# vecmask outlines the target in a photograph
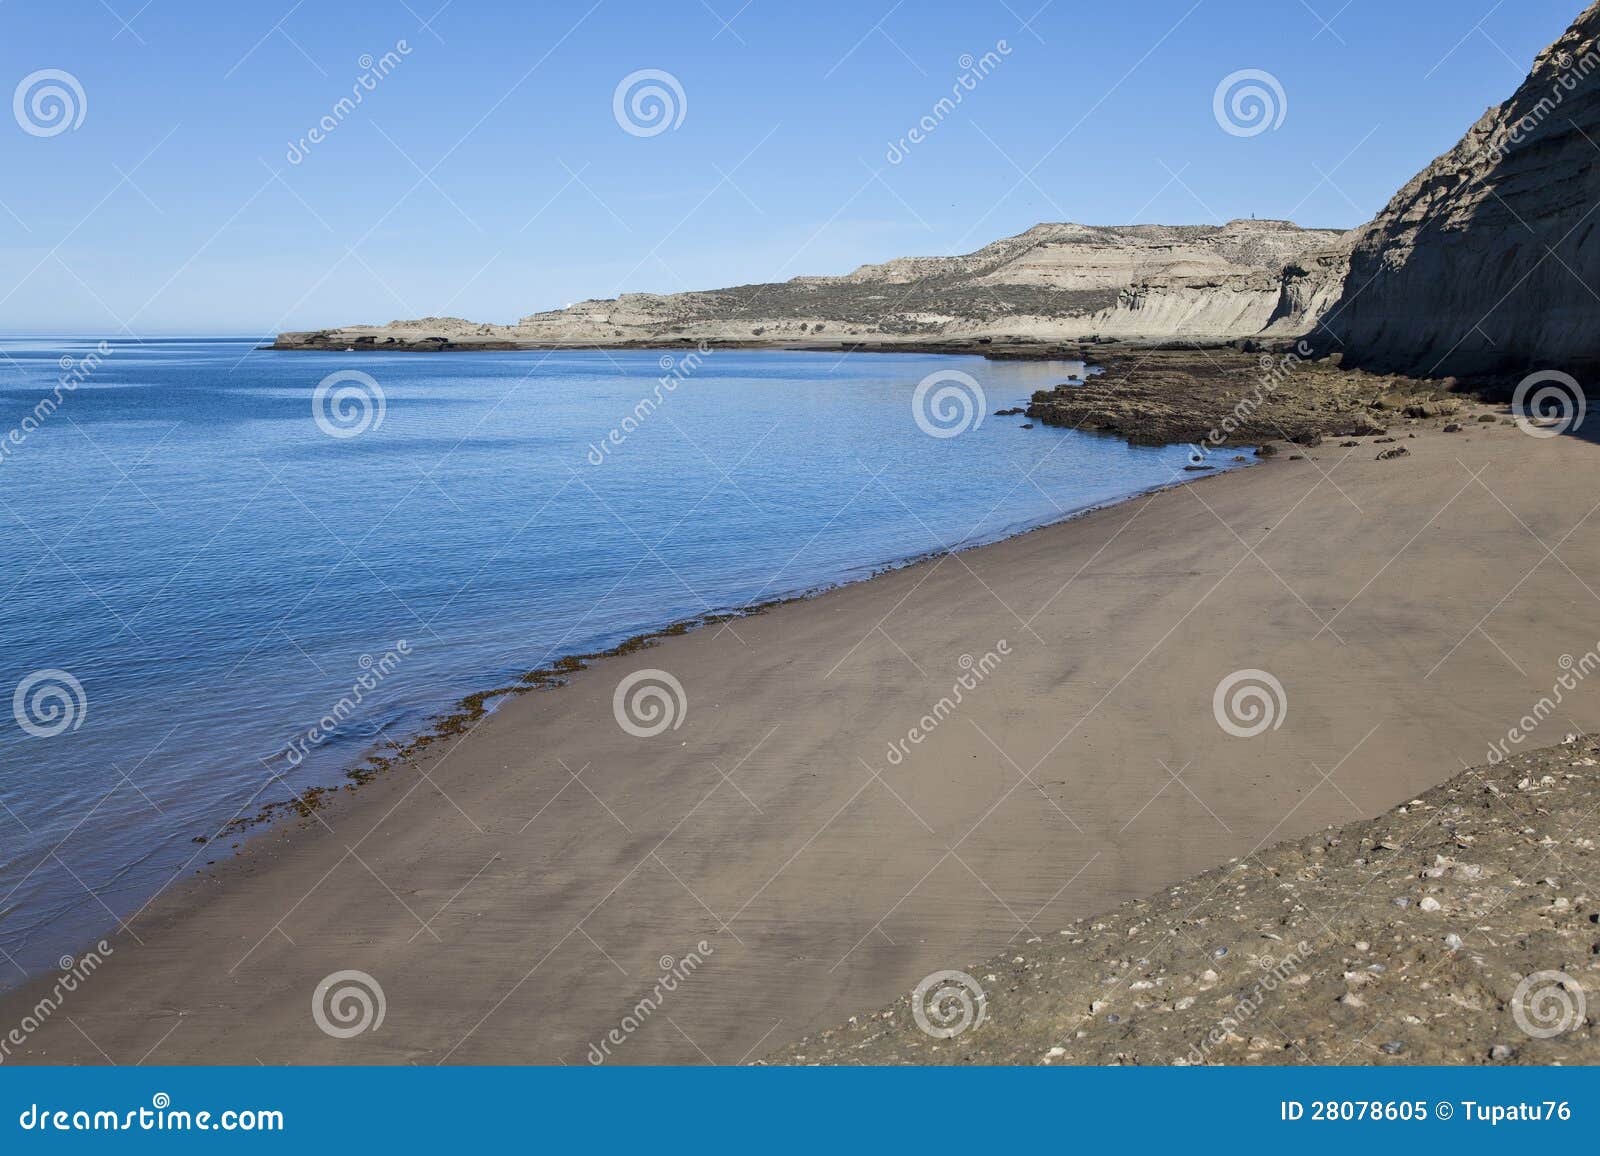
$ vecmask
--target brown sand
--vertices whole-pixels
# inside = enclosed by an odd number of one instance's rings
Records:
[[[1571,437],[1540,441],[1500,423],[1443,435],[1431,421],[1394,461],[1369,441],[1186,486],[597,664],[562,689],[516,698],[476,729],[302,822],[262,833],[239,856],[171,889],[114,940],[115,954],[8,1062],[577,1063],[637,1009],[640,1022],[608,1062],[741,1062],[895,998],[932,970],[958,967],[1276,841],[1381,812],[1473,764],[1553,683],[1559,657],[1594,647],[1599,556],[1591,444]],[[613,718],[612,693],[626,674],[649,667],[671,671],[688,694],[682,727],[649,739],[626,735]],[[375,976],[387,999],[382,1027],[342,1041],[319,1031],[310,1010],[317,982],[346,968]],[[1213,717],[1213,690],[1242,668],[1270,670],[1287,692],[1282,726],[1249,740],[1226,735]],[[1011,654],[898,766],[885,751],[952,689],[962,654],[980,658],[1006,639]],[[1600,688],[1585,688],[1530,746],[1600,723]],[[710,949],[691,976],[646,1008],[666,956],[681,962],[703,940]],[[38,987],[0,1000],[0,1030],[21,1019]]]

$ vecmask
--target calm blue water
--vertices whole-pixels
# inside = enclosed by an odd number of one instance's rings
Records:
[[[981,381],[989,413],[1067,378],[1072,366],[926,357],[714,351],[604,456],[592,450],[657,387],[663,354],[582,352],[452,355],[271,353],[225,339],[122,342],[19,443],[7,437],[63,377],[63,356],[83,368],[92,340],[0,339],[0,625],[0,945],[5,984],[54,960],[141,906],[165,884],[226,851],[193,842],[239,812],[285,796],[268,774],[286,771],[285,748],[402,639],[410,650],[330,742],[312,749],[289,777],[295,785],[333,782],[383,734],[402,739],[466,693],[685,617],[850,580],[908,556],[999,537],[1174,479],[1186,461],[1184,448],[1148,449],[994,416],[957,437],[929,437],[912,417],[915,388],[928,373],[958,369]],[[357,369],[373,376],[384,396],[382,423],[353,437],[331,437],[314,418],[314,390],[328,373]],[[66,671],[84,693],[50,674],[29,689],[66,686],[65,702],[27,695],[23,716],[51,737],[33,737],[2,705],[38,671]]]

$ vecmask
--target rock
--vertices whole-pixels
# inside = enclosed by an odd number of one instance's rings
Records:
[[[1375,460],[1382,461],[1408,456],[1409,452],[1407,448],[1402,446],[1398,446],[1394,448],[1384,451],[1377,455]]]
[[[1431,896],[1425,896],[1420,900],[1418,905],[1421,910],[1427,912],[1436,912],[1441,909],[1441,905],[1438,900]]]
[[[1489,1054],[1491,1060],[1500,1061],[1512,1059],[1516,1055],[1516,1051],[1513,1047],[1502,1044],[1498,1044],[1491,1047]]]
[[[1389,1041],[1379,1046],[1380,1050],[1386,1054],[1391,1055],[1399,1055],[1404,1053],[1406,1049],[1404,1042],[1400,1041]]]

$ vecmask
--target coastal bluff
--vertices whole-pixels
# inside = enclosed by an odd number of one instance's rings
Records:
[[[1600,281],[1600,212],[1600,7],[1599,3],[1588,6],[1565,34],[1538,56],[1528,77],[1509,99],[1486,112],[1458,143],[1402,187],[1375,219],[1352,236],[1338,296],[1320,317],[1315,340],[1328,352],[1341,351],[1345,366],[1426,376],[1480,376],[1554,367],[1576,375],[1600,367],[1594,333]]]
[[[1274,220],[1234,220],[1222,225],[1097,226],[1047,222],[964,255],[901,258],[859,268],[844,276],[804,276],[781,282],[664,295],[636,293],[533,314],[505,327],[438,317],[281,334],[275,347],[285,349],[497,349],[531,347],[659,345],[693,341],[756,346],[1032,341],[1249,338],[1269,329],[1298,331],[1311,321],[1318,298],[1289,280],[1289,273],[1319,262],[1338,262],[1344,233]]]

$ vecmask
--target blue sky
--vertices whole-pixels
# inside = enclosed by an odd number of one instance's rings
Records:
[[[1253,214],[1352,227],[1519,83],[1531,60],[1582,8],[1577,0],[1152,0],[1122,4],[1058,0],[816,0],[800,7],[769,0],[565,0],[561,3],[389,0],[343,3],[168,0],[9,0],[0,7],[0,90],[44,68],[71,73],[86,97],[81,125],[40,136],[0,115],[0,332],[251,333],[443,313],[499,322],[580,299],[832,273],[898,255],[964,252],[1042,221],[1205,223]],[[1212,112],[1220,79],[1244,68],[1270,72],[1286,95],[1282,126],[1247,138],[1223,132]],[[617,83],[643,68],[671,73],[684,91],[681,123],[650,137],[626,133],[612,113]],[[885,153],[958,82],[963,55],[1000,59],[898,164]],[[400,61],[295,164],[288,153],[386,51]]]

